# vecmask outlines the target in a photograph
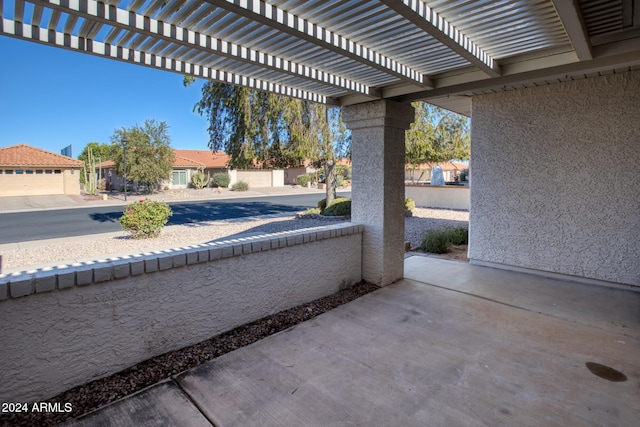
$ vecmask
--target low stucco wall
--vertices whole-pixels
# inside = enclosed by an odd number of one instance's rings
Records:
[[[471,195],[469,259],[478,261],[623,284],[640,285],[640,195],[638,183],[639,145],[640,71],[636,71],[473,97],[471,159],[474,174]]]
[[[9,402],[41,400],[88,381],[114,373],[148,358],[196,343],[243,324],[338,291],[361,280],[362,226],[344,223],[323,227],[205,244],[193,247],[31,272],[0,276],[0,335],[2,367],[0,374],[0,401]]]
[[[443,208],[448,209],[469,210],[470,206],[470,194],[469,187],[463,186],[440,186],[418,185],[405,185],[405,196],[414,200],[417,207]]]

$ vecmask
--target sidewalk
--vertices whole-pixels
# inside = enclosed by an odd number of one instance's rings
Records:
[[[243,198],[269,196],[277,196],[299,194],[314,194],[323,195],[326,191],[313,188],[305,188],[297,186],[285,186],[270,188],[256,188],[240,192],[227,189],[207,188],[201,190],[189,189],[170,190],[152,194],[144,194],[128,193],[126,203],[124,199],[124,193],[112,192],[114,193],[104,192],[97,196],[81,195],[53,195],[31,196],[18,196],[0,197],[0,213],[37,211],[55,209],[64,209],[81,208],[93,206],[113,206],[124,205],[140,199],[148,199],[169,202],[202,201],[207,200],[217,200],[233,198]],[[107,200],[103,200],[103,195],[107,195]],[[350,189],[343,189],[339,191],[350,191]]]

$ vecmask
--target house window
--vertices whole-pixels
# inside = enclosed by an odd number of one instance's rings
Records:
[[[175,186],[186,186],[186,171],[172,171],[172,185]]]
[[[43,170],[36,170],[35,173],[38,174],[43,174]]]
[[[60,170],[54,170],[54,173],[56,174],[60,174],[63,172]]]
[[[18,174],[23,174],[24,172],[23,170],[19,169],[15,170],[15,173]]]
[[[25,169],[25,173],[28,174],[32,174],[35,172],[32,170],[27,169],[26,171]]]
[[[12,174],[15,172],[12,170],[5,170],[5,174]]]
[[[54,172],[51,170],[45,170],[45,174],[51,174]]]

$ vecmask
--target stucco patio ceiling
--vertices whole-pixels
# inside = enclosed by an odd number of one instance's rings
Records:
[[[551,83],[640,68],[640,0],[439,0],[427,2],[416,0],[152,0],[1,0],[0,34],[72,50],[189,75],[253,87],[335,105],[348,105],[384,98],[402,101],[424,100],[469,115],[471,95]]]

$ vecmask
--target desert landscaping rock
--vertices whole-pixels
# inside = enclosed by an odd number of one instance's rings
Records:
[[[49,243],[43,241],[35,245],[27,245],[21,248],[3,250],[3,272],[34,269],[47,265],[70,264],[89,260],[104,259],[115,256],[129,255],[199,244],[247,233],[262,234],[324,226],[336,222],[314,219],[297,219],[292,215],[283,216],[259,217],[196,223],[165,227],[158,238],[137,240],[131,238],[124,231],[116,234],[86,236],[69,241],[59,242],[54,240]],[[411,248],[418,248],[423,234],[426,230],[468,225],[469,212],[441,209],[416,208],[412,217],[405,218],[405,241],[411,242]]]

